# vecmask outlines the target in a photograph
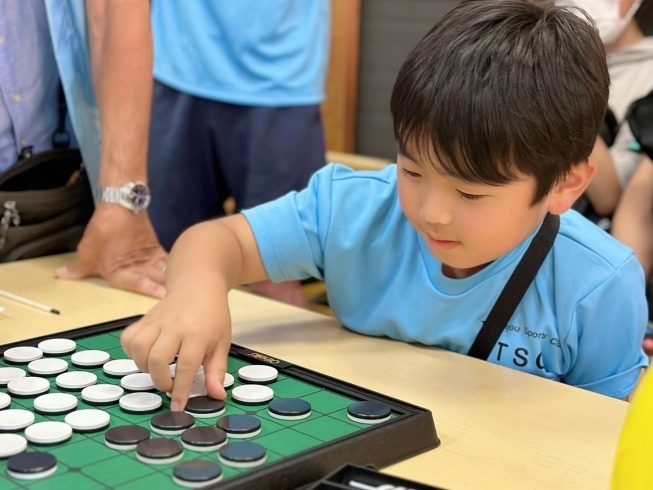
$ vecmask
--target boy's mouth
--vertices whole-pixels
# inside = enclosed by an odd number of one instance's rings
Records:
[[[432,237],[431,235],[427,235],[427,238],[431,246],[439,250],[449,250],[455,247],[461,243],[457,241],[443,239],[439,237]]]

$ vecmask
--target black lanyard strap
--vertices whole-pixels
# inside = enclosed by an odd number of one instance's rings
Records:
[[[487,360],[505,328],[539,270],[553,245],[560,226],[560,220],[558,215],[547,214],[538,232],[532,241],[527,250],[507,282],[489,314],[467,355],[483,360]]]

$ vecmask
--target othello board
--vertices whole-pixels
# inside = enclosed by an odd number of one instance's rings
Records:
[[[137,373],[120,346],[121,331],[138,318],[130,318],[0,347],[0,488],[6,490],[25,488],[36,490],[167,489],[212,487],[222,489],[294,489],[318,480],[345,463],[383,467],[438,446],[439,442],[430,411],[233,344],[227,366],[234,382],[223,405],[202,393],[202,373],[198,371],[196,391],[186,413],[169,413],[170,397],[154,389],[147,374]]]

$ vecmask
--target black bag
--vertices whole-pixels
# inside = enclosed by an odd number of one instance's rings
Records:
[[[640,145],[643,153],[653,160],[653,91],[644,97],[632,103],[628,110],[627,119],[633,135]]]
[[[5,173],[0,175],[0,263],[74,251],[94,210],[94,203],[88,178],[84,168],[81,153],[75,149],[68,149],[70,138],[66,130],[66,118],[67,108],[63,89],[60,84],[58,96],[59,117],[58,124],[52,138],[53,150],[33,155],[30,146],[24,149],[18,162]]]
[[[61,148],[22,159],[5,173],[0,175],[0,262],[4,262],[75,251],[94,209],[94,203],[87,175],[83,167],[81,153],[77,150]]]

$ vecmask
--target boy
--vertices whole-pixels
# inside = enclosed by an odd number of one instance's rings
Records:
[[[515,311],[498,330],[500,338],[490,345],[489,361],[618,398],[629,397],[647,360],[641,349],[646,319],[643,273],[632,252],[577,214],[567,211],[589,183],[596,169],[587,161],[607,106],[609,80],[602,43],[594,27],[572,13],[547,3],[524,0],[466,1],[445,16],[417,46],[400,69],[390,104],[400,149],[397,164],[377,173],[357,173],[333,164],[315,174],[307,189],[235,216],[195,226],[182,235],[173,248],[167,272],[167,298],[123,334],[122,345],[142,371],[150,371],[158,389],[172,391],[172,410],[183,410],[196,371],[203,362],[209,395],[224,399],[222,384],[231,332],[227,293],[233,286],[269,278],[276,281],[315,276],[326,280],[331,306],[345,326],[357,332],[446,348],[466,355],[497,299],[543,222],[553,224],[561,213],[559,234]],[[167,366],[179,354],[174,386]]]

